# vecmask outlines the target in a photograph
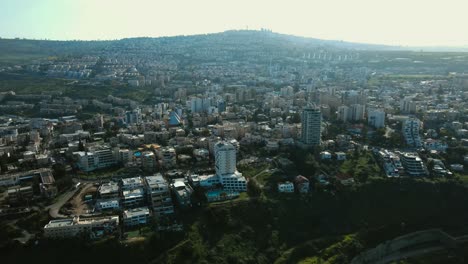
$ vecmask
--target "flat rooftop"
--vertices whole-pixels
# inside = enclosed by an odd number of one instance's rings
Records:
[[[126,210],[124,211],[123,216],[125,218],[130,218],[142,216],[148,215],[149,217],[150,212],[148,208],[149,207],[138,207],[140,208],[129,209],[131,210]]]
[[[47,228],[55,228],[59,227],[72,226],[74,222],[72,218],[68,219],[64,219],[52,220],[44,227]]]
[[[141,177],[137,176],[139,177],[128,178],[122,179],[122,183],[124,187],[126,185],[141,184],[142,182],[142,181]]]
[[[113,182],[108,182],[110,183],[105,183],[100,186],[99,188],[99,192],[100,194],[115,193],[119,191],[119,188],[117,183]]]
[[[144,191],[143,188],[136,188],[138,189],[127,190],[123,191],[123,195],[125,199],[134,198],[139,197],[144,195]]]
[[[166,185],[168,184],[166,180],[165,180],[161,174],[160,174],[153,176],[149,176],[145,177],[145,179],[149,187],[150,186]]]

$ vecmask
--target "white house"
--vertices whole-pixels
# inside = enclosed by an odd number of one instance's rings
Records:
[[[322,160],[328,160],[332,158],[332,156],[330,152],[326,151],[322,151],[321,153],[320,151],[320,156]]]
[[[278,192],[283,193],[293,193],[294,191],[294,184],[291,182],[288,181],[283,183],[278,183]]]
[[[342,152],[337,152],[335,153],[336,155],[336,160],[341,161],[346,160],[346,153]]]

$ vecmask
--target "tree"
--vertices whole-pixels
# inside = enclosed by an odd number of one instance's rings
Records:
[[[301,118],[300,114],[296,112],[297,113],[294,113],[291,119],[291,122],[294,123],[299,123],[301,122]]]
[[[250,179],[248,182],[247,187],[247,191],[248,195],[252,197],[256,197],[260,196],[260,195],[262,191],[260,187],[257,182],[253,179]]]
[[[369,174],[369,172],[365,169],[363,170],[362,170],[357,174],[356,179],[359,183],[364,183],[368,180]]]
[[[72,178],[68,175],[67,174],[66,170],[65,165],[61,164],[56,164],[52,167],[53,171],[53,175],[56,181],[57,186],[59,190],[61,190],[66,189],[71,187],[73,183],[72,180]]]
[[[313,155],[309,153],[305,158],[304,163],[304,168],[305,172],[309,175],[315,175],[319,168],[319,164],[318,163]]]
[[[79,141],[78,150],[81,151],[85,151],[84,145],[82,141],[81,142],[81,138]]]

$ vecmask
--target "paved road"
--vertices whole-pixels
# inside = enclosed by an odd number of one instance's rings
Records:
[[[60,214],[59,213],[60,208],[69,200],[72,198],[79,189],[80,188],[76,189],[75,188],[61,195],[54,204],[50,205],[46,207],[46,210],[48,210],[51,217],[54,218],[66,218],[67,216]]]

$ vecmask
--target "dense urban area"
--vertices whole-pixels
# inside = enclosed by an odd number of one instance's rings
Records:
[[[0,246],[2,263],[28,263],[42,259],[54,263],[351,263],[465,263],[468,259],[468,52],[437,52],[304,38],[263,31],[243,30],[204,35],[154,38],[136,38],[111,41],[58,41],[15,39],[0,39]]]

